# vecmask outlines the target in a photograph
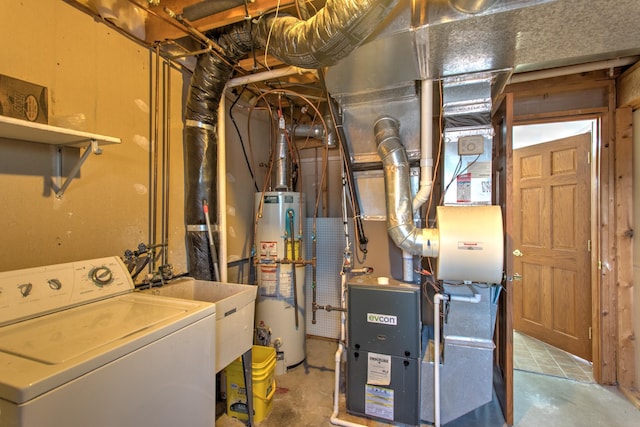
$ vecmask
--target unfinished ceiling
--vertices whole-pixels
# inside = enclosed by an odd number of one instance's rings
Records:
[[[487,72],[510,74],[640,55],[640,8],[637,0],[509,0],[467,1],[463,0],[399,0],[399,6],[369,41],[335,67],[334,75],[341,76],[332,91],[358,92],[373,87],[385,87],[406,81]],[[126,31],[140,42],[150,46],[161,46],[163,52],[189,67],[189,58],[207,49],[205,32],[270,13],[299,15],[304,8],[297,7],[293,0],[146,0],[65,0],[70,3]],[[255,52],[239,62],[235,75],[240,76],[285,66],[274,58]],[[316,73],[301,74],[278,78],[277,85],[312,86],[316,83]],[[143,28],[132,28],[131,19],[125,18],[122,3],[136,9],[143,18]],[[475,14],[462,12],[456,6],[485,4],[488,8]],[[325,5],[324,0],[304,2],[310,14]],[[114,5],[110,12],[103,4]]]

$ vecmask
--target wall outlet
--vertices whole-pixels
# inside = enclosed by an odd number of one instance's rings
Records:
[[[458,139],[458,156],[469,155],[479,155],[483,154],[484,150],[484,137],[481,135],[473,135],[469,136],[463,136]]]

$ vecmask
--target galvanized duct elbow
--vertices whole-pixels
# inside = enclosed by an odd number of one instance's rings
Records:
[[[384,117],[377,120],[374,126],[374,130],[378,153],[383,163],[385,188],[387,220],[388,233],[396,245],[401,249],[413,255],[419,255],[427,257],[438,257],[438,233],[436,229],[420,229],[415,226],[413,219],[409,174],[409,164],[406,151],[399,138],[399,122],[391,117]]]
[[[317,69],[335,64],[350,53],[365,40],[396,5],[398,0],[329,0],[313,17],[303,21],[291,16],[267,16],[259,22],[256,31],[256,42],[263,47],[268,47],[268,53],[290,65],[308,69]]]

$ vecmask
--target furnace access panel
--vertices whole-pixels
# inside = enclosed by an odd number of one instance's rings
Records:
[[[386,285],[359,283],[348,283],[348,334],[347,361],[347,410],[352,413],[378,419],[394,421],[410,425],[420,425],[420,361],[421,341],[420,290],[419,286],[398,283]]]

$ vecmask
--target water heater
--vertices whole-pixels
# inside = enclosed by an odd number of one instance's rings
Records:
[[[265,333],[270,334],[270,344],[276,348],[278,363],[285,367],[292,367],[302,362],[305,358],[305,301],[304,280],[305,272],[304,263],[294,263],[304,259],[305,254],[302,236],[304,222],[304,200],[302,194],[295,192],[277,191],[256,194],[255,200],[257,224],[255,238],[258,290],[256,305],[255,323],[258,334]]]

